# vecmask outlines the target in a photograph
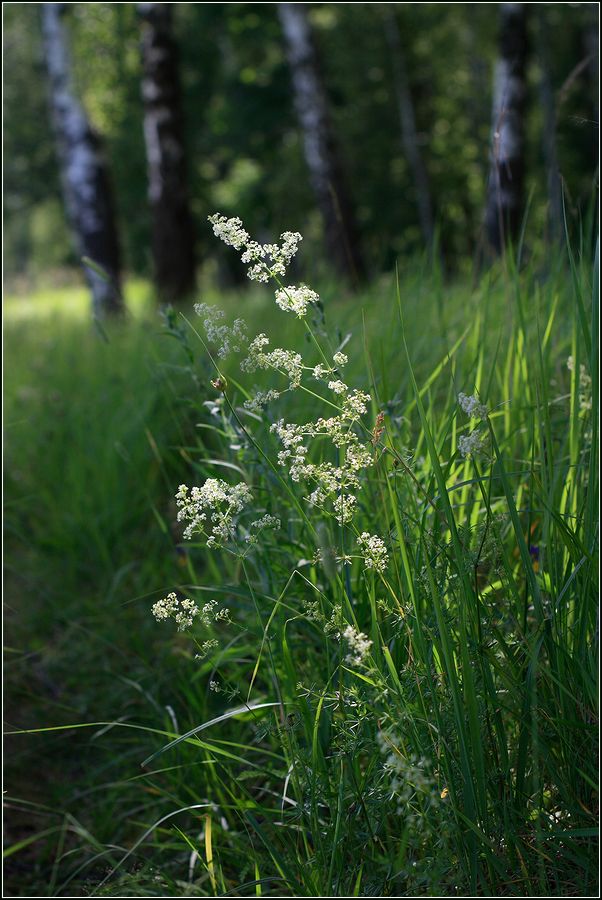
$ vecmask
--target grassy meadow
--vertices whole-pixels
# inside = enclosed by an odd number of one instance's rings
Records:
[[[598,540],[597,271],[590,255],[561,252],[544,272],[533,262],[516,270],[510,258],[478,279],[446,284],[425,262],[380,280],[352,299],[331,282],[321,289],[322,304],[303,320],[278,308],[268,284],[237,293],[202,292],[201,301],[223,307],[225,324],[244,317],[250,337],[265,331],[274,346],[300,353],[305,366],[300,387],[290,391],[278,370],[240,372],[240,356],[219,357],[192,309],[160,317],[144,282],[129,285],[129,321],[92,328],[84,290],[74,286],[5,300],[5,514],[6,836],[5,889],[20,896],[585,896],[597,891],[597,544]],[[209,478],[246,486],[252,494],[248,509],[228,512],[229,534],[212,549],[198,528],[184,540],[175,497],[180,485],[202,486]],[[341,415],[343,393],[309,372],[336,352],[349,357],[330,378],[370,394],[363,412],[303,434],[310,466],[299,480],[291,476],[274,423],[300,424]],[[362,456],[352,517],[340,524],[331,487],[310,505],[308,481],[330,475],[350,445]],[[153,618],[152,606],[173,592],[200,610],[184,628]],[[256,387],[284,392],[265,408],[244,408]],[[475,394],[481,407],[472,419],[457,400]],[[270,527],[249,524],[270,516]]]

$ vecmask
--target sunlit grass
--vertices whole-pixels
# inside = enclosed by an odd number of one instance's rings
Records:
[[[89,324],[91,313],[91,303],[89,291],[84,283],[68,283],[61,286],[45,288],[41,285],[33,291],[16,292],[8,290],[4,297],[4,317],[7,325],[13,322],[26,321],[34,325],[38,322],[56,318],[84,324]],[[147,316],[152,312],[155,306],[155,299],[151,285],[146,280],[129,278],[125,281],[124,296],[128,313],[135,318]]]
[[[252,439],[246,447],[235,418],[218,424],[203,402],[215,398],[214,369],[194,331],[200,321],[186,309],[169,336],[147,302],[148,286],[137,282],[125,291],[136,314],[102,340],[89,326],[87,297],[75,289],[30,297],[24,314],[10,298],[6,318],[7,572],[10,724],[37,732],[15,737],[7,782],[14,815],[36,830],[32,839],[12,836],[11,860],[36,860],[28,869],[25,894],[46,888],[123,896],[248,896],[583,895],[595,885],[596,781],[597,328],[591,264],[586,260],[543,281],[534,270],[491,272],[473,290],[463,282],[448,288],[419,268],[373,285],[352,302],[333,284],[322,289],[328,329],[350,358],[345,381],[372,392],[371,424],[384,411],[383,451],[361,493],[359,527],[386,537],[392,561],[385,584],[353,560],[348,577],[315,566],[316,532],[294,484],[290,493],[264,460],[276,447],[257,420],[241,418]],[[179,483],[200,484],[208,477],[244,478],[285,527],[245,562],[182,543],[172,499]],[[215,625],[216,652],[196,660],[194,642],[151,620],[151,604],[174,588],[202,603],[214,598],[230,608],[233,626]],[[310,355],[312,347],[298,322],[274,310],[269,290],[226,294],[209,287],[199,294],[283,345]],[[336,605],[347,605],[349,582],[355,593],[345,612],[373,642],[369,667],[353,669],[311,611],[314,602],[327,619]],[[399,806],[384,772],[378,735],[406,760],[425,757],[424,775],[438,802],[429,804],[419,792]],[[468,427],[456,394],[476,389],[490,410],[486,451],[466,461],[456,451]],[[236,413],[253,381],[225,362],[228,396]],[[319,415],[313,395],[294,396],[286,412],[299,422]],[[593,381],[592,410],[585,408],[578,379],[582,363]],[[30,773],[42,761],[42,789],[31,794]],[[85,724],[66,735],[43,728]]]

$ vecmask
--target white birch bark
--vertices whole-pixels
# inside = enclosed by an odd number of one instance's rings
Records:
[[[364,273],[350,200],[343,179],[331,127],[326,96],[321,77],[305,4],[278,3],[278,13],[283,31],[292,80],[295,108],[303,135],[304,151],[311,184],[323,218],[327,248],[332,261],[341,273],[355,280]]]
[[[495,252],[502,253],[509,242],[517,236],[524,210],[524,176],[525,168],[524,149],[525,137],[524,115],[526,100],[526,68],[528,48],[525,5],[518,3],[505,3],[499,5],[500,23],[499,57],[495,65],[493,99],[493,134],[485,221],[488,243]]]
[[[123,303],[120,290],[120,261],[119,246],[107,169],[100,150],[100,144],[74,91],[68,42],[63,22],[64,4],[42,4],[41,11],[46,66],[49,80],[49,94],[53,125],[56,138],[64,200],[78,253],[82,257],[88,257],[106,273],[109,278],[104,278],[90,266],[84,265],[87,280],[91,290],[94,315],[98,317],[123,311]]]

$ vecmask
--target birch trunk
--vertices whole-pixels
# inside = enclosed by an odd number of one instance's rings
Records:
[[[499,56],[495,67],[493,107],[493,137],[485,221],[486,233],[490,247],[497,253],[503,253],[505,248],[518,234],[524,209],[524,185],[525,163],[524,152],[525,136],[524,116],[526,101],[526,72],[528,47],[525,4],[505,3],[500,5],[500,23]]]
[[[107,170],[100,148],[100,142],[75,94],[72,81],[72,70],[67,37],[63,23],[64,4],[42,4],[41,11],[45,58],[49,81],[49,92],[52,120],[56,138],[64,200],[79,257],[88,257],[109,275],[107,280],[91,267],[85,266],[86,277],[92,294],[94,316],[98,317],[123,312],[123,302],[120,289],[120,253],[112,197]]]
[[[190,296],[195,286],[195,245],[193,224],[189,206],[177,49],[173,38],[171,5],[160,3],[139,3],[137,8],[142,21],[142,93],[144,108],[144,130],[148,175],[148,195],[152,218],[152,245],[156,284],[162,301],[177,302]]]
[[[311,184],[323,219],[327,249],[333,263],[341,274],[356,281],[362,277],[364,271],[350,198],[344,181],[331,127],[327,101],[305,4],[278,3],[278,12],[285,40],[286,51],[291,73],[296,113],[302,130],[305,156]]]
[[[394,83],[399,113],[402,146],[412,174],[415,198],[421,230],[426,245],[431,251],[434,243],[434,228],[430,190],[427,172],[421,155],[416,127],[415,112],[406,69],[402,43],[400,37],[398,24],[393,10],[387,7],[385,11],[384,20],[385,34],[391,50]]]

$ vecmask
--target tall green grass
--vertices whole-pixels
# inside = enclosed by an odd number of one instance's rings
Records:
[[[353,537],[306,505],[303,490],[275,464],[277,445],[264,420],[241,409],[255,378],[225,362],[226,411],[218,421],[203,402],[216,397],[215,374],[192,315],[174,317],[164,331],[144,320],[110,334],[108,344],[72,325],[7,323],[7,524],[10,723],[31,733],[12,736],[9,775],[9,870],[27,896],[44,886],[52,895],[183,896],[583,895],[596,890],[597,576],[597,274],[589,260],[570,257],[543,279],[534,267],[493,269],[473,291],[463,284],[444,289],[427,271],[380,282],[352,304],[325,290],[326,327],[350,357],[344,380],[371,393],[368,430],[384,412],[383,430],[358,501],[357,529],[385,537],[391,561],[382,579],[354,557],[341,566],[327,555],[330,545],[346,556]],[[283,528],[260,541],[244,558],[181,541],[172,498],[180,482],[200,485],[208,476],[249,483],[261,509],[281,518]],[[213,597],[229,608],[232,622],[185,635],[153,622],[149,606],[173,588],[202,604]],[[225,297],[225,309],[311,358],[313,348],[302,325],[272,307],[268,293]],[[457,403],[458,392],[476,390],[489,410],[483,452],[464,460],[457,444],[470,425]],[[373,642],[365,666],[352,666],[325,624],[337,610]],[[324,413],[312,394],[296,392],[265,416],[301,423]],[[194,638],[219,642],[209,655],[197,659]]]

